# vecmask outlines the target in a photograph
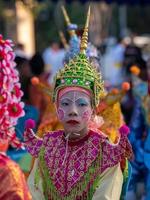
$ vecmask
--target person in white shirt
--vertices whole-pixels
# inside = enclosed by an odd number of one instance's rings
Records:
[[[47,71],[50,75],[49,76],[49,83],[52,83],[53,82],[53,78],[57,71],[63,66],[63,62],[65,54],[65,50],[60,48],[60,44],[58,42],[54,41],[53,41],[50,46],[51,47],[46,48],[43,53],[43,57],[46,67],[46,73]]]

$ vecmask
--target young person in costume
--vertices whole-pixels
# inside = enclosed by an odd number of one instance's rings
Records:
[[[21,100],[23,93],[20,88],[18,72],[16,69],[16,65],[14,61],[14,53],[12,49],[13,43],[9,40],[4,40],[1,34],[0,36],[0,200],[31,200],[31,196],[28,190],[24,175],[19,166],[6,155],[9,144],[16,148],[20,148],[24,146],[23,145],[16,136],[15,127],[19,118],[23,116],[24,114],[23,108],[24,106]]]
[[[108,136],[109,141],[113,143],[117,143],[118,141],[118,130],[124,123],[123,117],[120,106],[120,102],[122,98],[126,93],[126,92],[130,88],[128,83],[123,83],[122,86],[122,90],[114,89],[107,94],[102,100],[97,107],[95,115],[92,120],[89,124],[89,127],[98,131],[102,131],[106,136]],[[56,114],[56,110],[51,98],[52,94],[52,88],[45,85],[38,79],[35,77],[33,77],[32,82],[37,87],[45,92],[49,97],[49,103],[39,126],[36,135],[42,138],[45,133],[49,131],[53,131],[57,130],[64,129]],[[67,64],[69,60],[73,58],[75,55],[79,53],[80,40],[76,33],[76,30],[77,26],[71,24],[70,20],[64,7],[62,7],[63,12],[66,22],[67,22],[68,30],[70,36],[69,45],[68,45],[66,40],[63,34],[61,33],[60,32],[60,36],[62,43],[63,43],[66,50],[67,50],[64,61]],[[92,45],[89,43],[86,51],[86,55],[89,59],[90,63],[97,69],[100,70],[101,68],[97,49]],[[35,159],[33,158],[32,166],[31,169],[32,169],[34,162]]]
[[[123,176],[124,169],[121,168],[121,161],[126,162],[126,160],[132,156],[132,150],[126,135],[128,131],[127,127],[122,127],[120,130],[120,137],[116,145],[111,145],[105,136],[100,132],[91,130],[87,127],[95,110],[95,109],[99,102],[100,98],[104,91],[102,78],[97,72],[95,68],[93,68],[85,54],[85,51],[87,47],[89,12],[80,48],[80,53],[77,55],[57,73],[55,80],[54,95],[53,95],[57,110],[58,116],[64,127],[64,131],[57,131],[46,133],[42,139],[35,136],[32,130],[32,124],[28,121],[26,125],[25,140],[26,146],[28,150],[36,159],[33,169],[28,179],[28,183],[34,199],[65,200],[89,199],[90,200],[100,199],[119,200],[121,197],[123,182],[124,177]]]
[[[99,104],[96,110],[96,116],[94,121],[96,122],[90,124],[93,128],[97,128],[106,134],[113,143],[117,141],[119,127],[124,124],[123,114],[122,113],[120,103],[122,99],[130,88],[130,86],[128,83],[124,82],[121,89],[114,88],[110,91],[105,96]],[[80,38],[76,35],[77,26],[76,24],[72,24],[67,13],[67,12],[63,6],[62,5],[62,9],[65,20],[67,25],[67,29],[70,36],[69,45],[66,44],[66,40],[62,36],[61,39],[62,41],[67,50],[66,53],[64,61],[66,64],[70,59],[74,58],[75,55],[79,53],[80,49],[80,42],[81,42]],[[100,64],[100,56],[95,46],[90,43],[89,42],[86,51],[86,55],[88,58],[90,62],[98,71],[99,71],[103,70]]]
[[[47,105],[47,108],[43,110],[44,112],[44,114],[42,118],[39,126],[37,131],[37,135],[40,137],[42,137],[44,133],[48,131],[52,131],[56,130],[63,129],[62,125],[58,119],[55,107],[52,101],[52,87],[45,84],[37,77],[33,77],[31,80],[32,84],[40,90],[44,92],[47,96],[49,99],[49,101]],[[59,32],[60,38],[66,50],[65,58],[64,59],[64,63],[68,63],[70,59],[71,59],[80,52],[80,40],[76,33],[77,25],[71,23],[66,11],[64,7],[62,7],[62,9],[66,23],[67,23],[67,29],[70,36],[69,45],[68,45],[66,40],[62,32]],[[88,47],[86,51],[86,55],[92,60],[90,61],[96,63],[95,59],[99,60],[98,59],[98,55],[96,49],[90,44],[88,44]]]

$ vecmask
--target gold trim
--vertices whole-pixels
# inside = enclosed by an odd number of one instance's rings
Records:
[[[88,31],[90,16],[90,5],[89,7],[87,15],[87,18],[84,30],[81,41],[80,50],[81,53],[86,54],[86,51],[88,43]]]
[[[61,6],[62,11],[66,22],[67,26],[71,25],[71,22],[66,10],[64,6]],[[76,35],[76,34],[74,30],[70,30],[68,31],[70,35],[71,36]]]

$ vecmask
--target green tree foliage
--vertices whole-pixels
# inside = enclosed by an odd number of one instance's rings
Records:
[[[150,5],[146,5],[142,7],[143,6],[137,5],[139,6],[129,7],[129,5],[127,10],[128,22],[128,27],[134,32],[138,34],[142,34],[145,33],[150,34],[150,25],[149,27],[150,19]]]

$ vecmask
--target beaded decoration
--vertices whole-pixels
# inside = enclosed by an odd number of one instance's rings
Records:
[[[88,42],[88,27],[90,15],[90,7],[89,9],[87,19],[83,35],[81,41],[80,49],[80,53],[77,55],[72,59],[70,61],[68,64],[65,64],[64,68],[63,68],[59,70],[55,77],[55,83],[53,97],[54,102],[57,98],[57,95],[59,90],[65,87],[72,86],[76,86],[84,88],[90,91],[93,95],[93,106],[97,106],[102,95],[103,97],[104,93],[104,86],[101,74],[97,72],[97,71],[91,64],[88,59],[86,55],[86,51]]]

